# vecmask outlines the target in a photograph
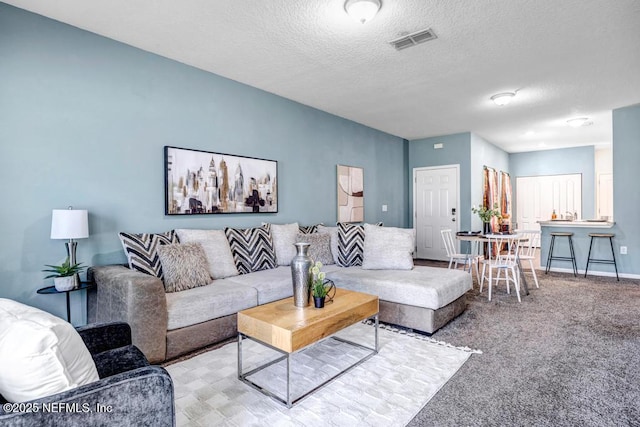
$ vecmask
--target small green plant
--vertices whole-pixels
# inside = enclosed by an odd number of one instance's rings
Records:
[[[71,258],[67,257],[64,263],[60,265],[44,265],[51,268],[42,270],[44,272],[53,273],[45,277],[45,279],[51,278],[72,276],[82,271],[85,267],[80,263],[78,263],[71,265],[70,263],[70,259]]]
[[[499,204],[495,203],[493,209],[489,209],[483,206],[477,209],[474,205],[472,208],[472,212],[478,214],[483,223],[489,223],[492,217],[494,216],[500,219],[502,218],[500,210],[498,209],[498,205]]]
[[[326,274],[319,270],[323,267],[322,263],[318,261],[313,265],[310,269],[312,283],[311,287],[312,289],[312,295],[315,297],[326,297],[330,289],[330,284],[325,283]]]

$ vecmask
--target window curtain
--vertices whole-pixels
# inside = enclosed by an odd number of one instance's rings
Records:
[[[488,209],[493,209],[497,204],[499,207],[499,195],[498,174],[495,169],[485,166],[484,169],[484,183],[483,206]],[[491,232],[498,232],[500,227],[497,217],[492,217],[490,222]]]
[[[500,207],[501,215],[503,219],[502,221],[503,225],[507,225],[511,231],[511,221],[512,215],[511,202],[512,192],[510,176],[508,173],[501,171],[501,203]]]

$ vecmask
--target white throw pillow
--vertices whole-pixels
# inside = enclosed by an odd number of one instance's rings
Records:
[[[278,266],[289,266],[293,257],[296,256],[297,251],[295,246],[297,235],[299,232],[299,226],[297,222],[295,223],[281,225],[275,224],[267,224],[263,223],[263,225],[268,226],[271,234]]]
[[[81,337],[71,324],[44,311],[7,299],[0,299],[0,393],[10,402],[21,402],[37,399],[88,384],[99,380],[98,372],[92,358]]]
[[[410,270],[414,267],[413,258],[413,252],[415,245],[415,230],[392,227],[379,227],[375,225],[365,224],[364,227],[365,233],[363,257],[362,269],[373,270],[383,269],[394,270]]]
[[[176,232],[181,243],[200,243],[206,256],[208,262],[209,274],[214,280],[239,275],[229,244],[228,240],[225,234],[224,230],[177,229]]]

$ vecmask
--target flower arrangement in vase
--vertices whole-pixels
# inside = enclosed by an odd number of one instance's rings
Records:
[[[310,269],[311,277],[311,289],[314,300],[314,306],[317,308],[323,308],[327,297],[333,289],[333,294],[328,300],[331,301],[335,292],[335,286],[333,282],[326,278],[326,274],[320,270],[323,266],[321,262],[317,261],[312,266]]]
[[[471,208],[472,212],[478,214],[478,215],[483,223],[483,234],[489,234],[491,231],[490,224],[493,217],[495,217],[500,221],[502,217],[497,203],[495,203],[492,210],[487,207],[483,206],[477,208],[474,206]]]

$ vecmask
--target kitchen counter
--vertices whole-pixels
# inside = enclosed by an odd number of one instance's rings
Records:
[[[570,221],[568,220],[551,220],[547,221],[538,221],[541,227],[561,227],[566,228],[570,227],[591,228],[610,228],[614,226],[615,222],[611,221],[587,220]]]

